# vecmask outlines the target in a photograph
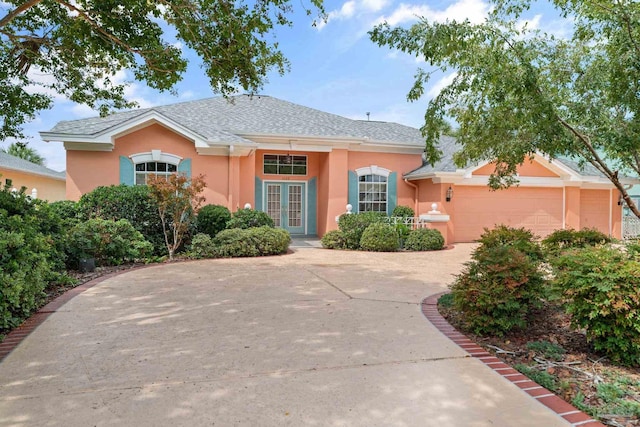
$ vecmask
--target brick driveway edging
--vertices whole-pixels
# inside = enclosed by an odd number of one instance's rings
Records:
[[[476,358],[501,376],[514,384],[538,401],[559,415],[574,426],[587,427],[606,427],[605,425],[595,420],[587,414],[579,410],[552,392],[541,386],[488,352],[452,326],[447,321],[438,311],[437,304],[440,297],[449,292],[442,292],[427,297],[422,301],[421,308],[423,314],[439,331],[464,350],[472,357]]]

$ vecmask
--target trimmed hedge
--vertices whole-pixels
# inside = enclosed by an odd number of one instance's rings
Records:
[[[391,216],[394,217],[398,217],[411,218],[415,216],[415,213],[413,209],[407,206],[397,205],[393,210]]]
[[[227,222],[231,220],[231,213],[225,206],[209,204],[204,206],[198,211],[196,225],[198,233],[205,233],[214,238],[216,234],[226,228]]]
[[[340,230],[333,230],[326,233],[321,239],[321,243],[324,249],[345,249],[346,246],[345,241],[344,233]]]
[[[128,221],[123,219],[116,221],[94,218],[76,225],[68,232],[68,265],[76,269],[80,259],[90,257],[95,258],[97,265],[118,265],[144,258],[152,253],[153,247]]]
[[[546,237],[542,242],[542,246],[546,252],[553,256],[556,256],[567,250],[575,248],[582,248],[610,243],[612,238],[594,228],[585,228],[578,231],[571,229],[559,230],[555,231]]]
[[[148,186],[111,185],[98,187],[91,192],[83,195],[78,203],[79,216],[85,220],[93,218],[98,218],[116,221],[126,219],[143,235],[144,239],[152,243],[156,255],[165,254],[167,249],[165,244],[163,228],[158,211],[158,207],[152,198]]]
[[[193,258],[247,257],[274,255],[282,254],[287,252],[291,240],[290,235],[286,230],[273,228],[266,226],[245,229],[239,228],[227,229],[219,232],[214,239],[203,233],[199,233],[192,239],[189,256]]]
[[[398,251],[400,244],[399,236],[395,226],[382,223],[373,223],[364,230],[360,243],[360,248],[366,251],[385,252],[393,252]]]
[[[265,226],[274,227],[274,220],[265,212],[252,209],[240,209],[233,213],[232,218],[227,222],[226,227],[229,229],[235,228],[246,229]]]
[[[444,246],[444,239],[442,235],[438,230],[424,228],[421,228],[410,231],[404,243],[404,249],[411,251],[422,251],[441,250]]]
[[[371,224],[381,222],[385,215],[378,212],[363,212],[365,213],[349,214],[344,214],[339,217],[338,225],[343,234],[345,242],[345,249],[350,249],[355,250],[360,249],[360,242],[365,229]]]

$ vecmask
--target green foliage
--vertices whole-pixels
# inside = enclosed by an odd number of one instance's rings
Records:
[[[411,218],[415,216],[414,210],[411,208],[407,206],[397,205],[393,210],[391,215],[392,217],[396,217]]]
[[[553,261],[556,274],[554,285],[561,293],[565,301],[567,312],[572,315],[572,323],[574,327],[586,329],[587,338],[597,351],[604,352],[612,361],[640,367],[640,295],[637,291],[640,287],[640,262],[629,259],[621,250],[607,247],[587,247],[587,248],[571,251]]]
[[[542,250],[539,244],[535,241],[535,237],[530,230],[523,228],[511,228],[505,225],[498,225],[493,229],[489,230],[485,228],[483,233],[478,241],[481,245],[479,250],[491,249],[499,247],[512,247],[521,252],[534,261],[540,261],[544,258]]]
[[[28,147],[28,143],[18,142],[14,142],[9,145],[6,149],[0,149],[0,151],[5,153],[22,159],[38,165],[44,165],[44,159],[35,149]]]
[[[495,334],[500,335],[515,328],[521,328],[525,326],[528,313],[532,308],[540,306],[546,283],[539,268],[540,254],[530,234],[521,229],[517,230],[499,227],[495,230],[487,231],[480,237],[481,244],[472,255],[472,260],[465,264],[465,268],[451,287],[456,310],[463,312],[465,325],[476,334]]]
[[[261,227],[263,226],[274,227],[274,220],[265,212],[252,209],[240,209],[233,213],[232,218],[227,222],[226,227],[229,228],[237,228],[246,229],[254,227]]]
[[[158,255],[166,251],[161,220],[158,211],[157,203],[152,199],[148,186],[139,186],[114,185],[98,187],[89,193],[84,194],[78,203],[78,208],[81,219],[101,218],[115,221],[126,219],[144,236],[145,240],[151,242],[154,248],[154,254]]]
[[[213,240],[217,248],[217,255],[223,257],[248,257],[274,255],[286,253],[291,240],[290,235],[286,230],[273,228],[268,226],[245,228],[233,228],[224,230],[218,233]]]
[[[205,233],[198,233],[192,238],[190,247],[188,252],[188,256],[195,259],[210,258],[216,258],[220,256],[218,248],[210,235]]]
[[[345,242],[345,249],[355,250],[360,249],[360,242],[365,229],[370,225],[374,223],[381,222],[385,215],[378,212],[363,212],[365,213],[349,214],[344,214],[339,217],[338,225],[343,234]]]
[[[526,346],[527,349],[536,353],[540,355],[549,360],[560,361],[562,360],[566,351],[562,347],[557,344],[552,343],[547,341],[533,341],[527,343]]]
[[[559,391],[558,384],[556,377],[548,372],[535,369],[524,364],[517,364],[513,367],[520,372],[525,375],[530,379],[543,387],[551,391]]]
[[[399,237],[395,227],[391,225],[382,223],[371,223],[364,231],[361,238],[360,245],[361,249],[366,251],[385,252],[397,252],[400,246]]]
[[[5,186],[0,192],[0,330],[16,326],[38,308],[44,297],[44,291],[47,285],[55,280],[64,278],[57,272],[64,266],[64,254],[62,250],[62,221],[45,201],[33,200],[24,194],[24,189],[15,194],[11,192],[9,187]]]
[[[568,37],[559,37],[519,23],[525,20],[533,0],[496,0],[487,5],[491,10],[486,20],[479,22],[452,20],[441,22],[424,18],[409,28],[402,26],[392,28],[387,22],[377,26],[368,34],[376,44],[422,58],[432,69],[418,70],[407,98],[416,101],[425,94],[434,69],[446,69],[454,77],[428,104],[422,130],[426,140],[426,156],[429,163],[435,164],[442,154],[438,147],[440,137],[450,121],[459,124],[457,139],[459,150],[453,158],[459,168],[482,161],[492,161],[496,166],[489,183],[494,188],[503,188],[517,183],[517,167],[536,153],[543,153],[553,158],[572,157],[581,165],[592,164],[617,187],[636,216],[640,215],[619,178],[619,171],[635,175],[640,173],[640,127],[636,124],[640,113],[637,84],[640,79],[640,52],[637,41],[640,37],[640,3],[633,1],[607,2],[607,8],[600,2],[591,0],[581,1],[550,0],[564,18],[569,32]]]
[[[444,245],[444,239],[442,235],[437,229],[418,228],[410,232],[404,244],[404,249],[412,251],[426,251],[443,249]]]
[[[95,218],[77,224],[68,232],[68,264],[76,269],[80,259],[89,258],[95,258],[98,265],[116,265],[137,260],[151,255],[153,248],[151,244],[145,240],[141,233],[136,230],[128,221],[123,219],[116,221]]]
[[[212,237],[214,237],[220,231],[224,230],[228,221],[231,219],[231,213],[225,206],[217,205],[205,205],[197,212],[197,229],[199,233],[205,233]]]
[[[58,201],[49,203],[50,208],[63,220],[78,220],[80,215],[78,203],[73,201],[67,200],[62,201]]]
[[[272,34],[277,27],[292,25],[291,17],[298,7],[309,14],[313,6],[322,16],[323,12],[320,0],[311,0],[308,6],[286,0],[268,0],[256,2],[179,1],[169,0],[164,2],[123,0],[119,2],[32,2],[8,3],[3,9],[0,56],[0,98],[2,102],[0,140],[21,135],[21,126],[35,117],[38,111],[50,107],[56,94],[98,110],[104,115],[108,110],[127,108],[136,105],[126,99],[126,84],[113,77],[127,71],[131,77],[161,91],[172,89],[181,79],[187,68],[186,54],[177,44],[183,45],[202,59],[202,65],[213,90],[227,96],[241,89],[249,93],[257,92],[262,86],[268,73],[274,69],[281,74],[289,67]],[[48,79],[37,78],[44,74],[52,77]],[[26,90],[30,87],[40,87],[36,90]]]
[[[636,261],[640,262],[640,243],[636,242],[628,242],[625,247],[630,258],[635,260]]]
[[[454,305],[453,296],[451,293],[447,293],[443,295],[438,299],[438,305],[439,305],[445,308],[452,308]]]
[[[571,229],[559,230],[555,231],[546,237],[542,242],[542,246],[546,252],[553,256],[561,254],[565,250],[576,248],[583,248],[589,246],[594,246],[609,243],[611,242],[611,238],[598,230],[594,229],[586,228],[578,231]]]
[[[324,249],[345,249],[345,240],[343,232],[340,230],[331,230],[324,235],[321,239],[321,243]]]

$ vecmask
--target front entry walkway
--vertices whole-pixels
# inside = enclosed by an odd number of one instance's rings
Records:
[[[109,279],[80,294],[47,319],[0,364],[0,425],[50,426],[124,425],[147,426],[175,425],[264,426],[566,426],[565,421],[452,343],[430,324],[421,313],[420,301],[427,295],[443,291],[469,255],[472,246],[458,245],[454,250],[426,253],[372,253],[301,249],[287,256],[177,263],[136,270]]]

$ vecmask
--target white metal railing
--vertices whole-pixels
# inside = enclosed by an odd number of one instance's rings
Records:
[[[428,228],[428,223],[422,220],[418,217],[382,217],[382,221],[388,224],[393,225],[403,224],[411,229],[424,228]]]
[[[623,239],[632,239],[640,237],[640,218],[633,216],[624,216],[622,223],[622,235]]]

